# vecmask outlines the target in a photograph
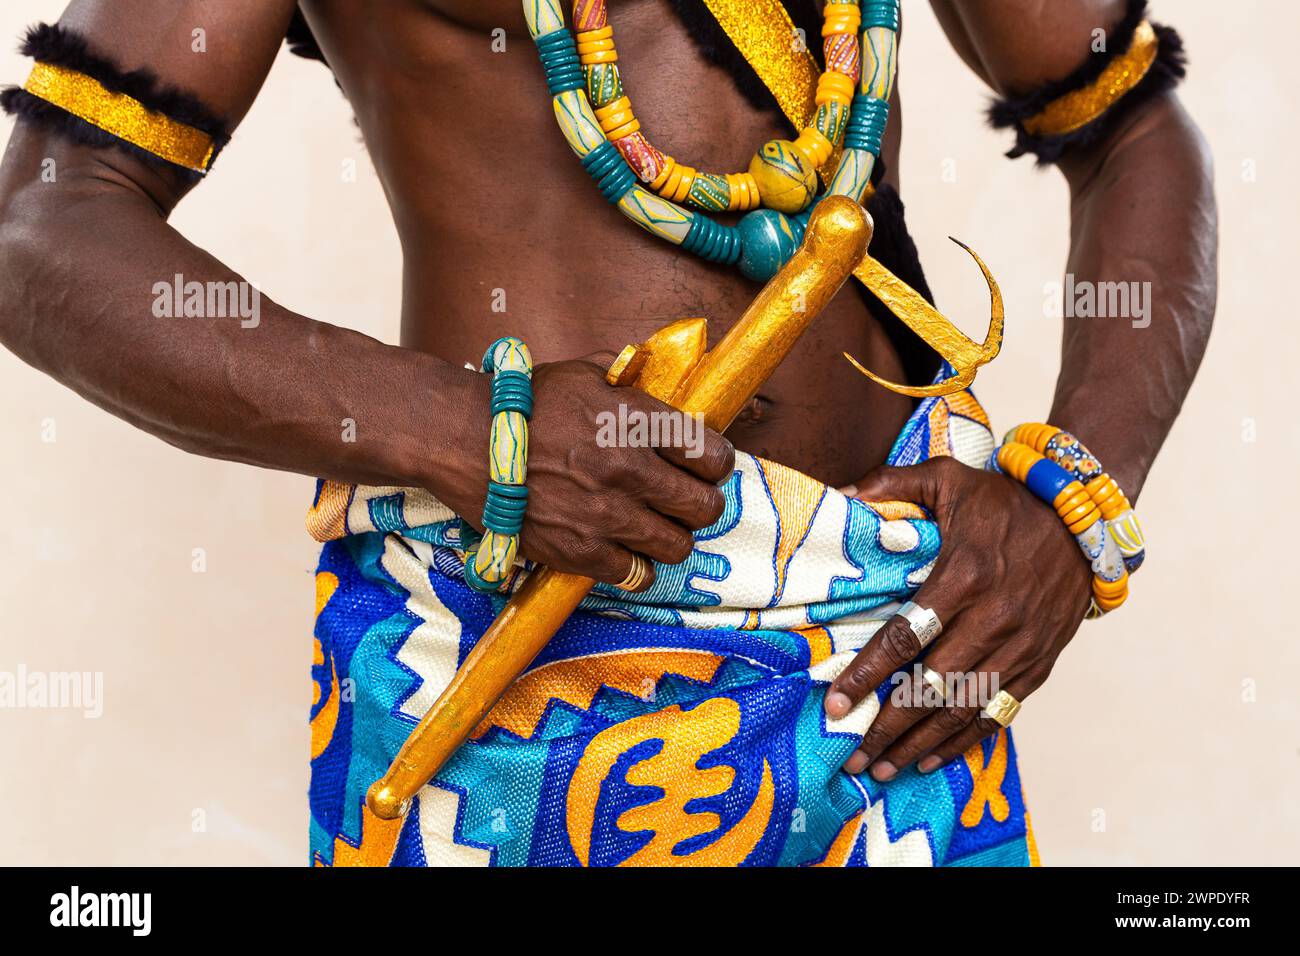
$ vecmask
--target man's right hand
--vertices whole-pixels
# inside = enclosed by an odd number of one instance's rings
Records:
[[[527,469],[528,507],[520,538],[520,552],[528,559],[615,585],[628,578],[635,552],[662,563],[677,564],[688,558],[694,544],[691,532],[712,525],[724,512],[724,496],[718,485],[734,471],[734,448],[725,437],[707,428],[689,456],[685,447],[601,447],[597,440],[601,413],[619,414],[619,405],[625,406],[628,415],[672,412],[671,407],[634,389],[608,385],[603,367],[592,361],[578,360],[539,365],[534,372],[534,411],[530,425]],[[485,494],[484,457],[477,470],[481,487],[472,492],[477,498],[462,511],[457,502],[446,502],[477,525]],[[640,590],[653,584],[652,576]]]

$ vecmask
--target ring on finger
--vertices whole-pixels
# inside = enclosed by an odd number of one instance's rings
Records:
[[[1004,728],[1009,727],[1021,708],[1021,702],[1004,690],[1000,690],[982,710],[982,714],[997,723]]]
[[[910,600],[902,605],[896,613],[908,622],[909,627],[923,649],[942,633],[943,627],[941,620],[934,610],[922,607]]]
[[[650,564],[642,555],[633,553],[632,558],[632,567],[628,574],[623,581],[616,585],[620,590],[633,591],[639,590],[649,577],[650,571]]]
[[[940,700],[946,704],[948,691],[947,683],[945,679],[942,675],[928,667],[923,667],[921,676],[923,681],[934,691],[938,694]]]

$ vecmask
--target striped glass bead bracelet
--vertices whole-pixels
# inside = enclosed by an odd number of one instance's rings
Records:
[[[481,538],[467,522],[461,521],[461,538],[465,556],[465,581],[479,591],[496,592],[507,579],[518,557],[518,543],[528,499],[526,483],[529,432],[528,425],[533,409],[532,375],[533,363],[528,347],[518,338],[503,337],[488,347],[482,362],[482,371],[492,374],[491,407],[492,418],[489,451],[489,484],[482,520],[485,531]]]

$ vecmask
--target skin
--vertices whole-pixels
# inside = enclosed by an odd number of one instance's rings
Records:
[[[723,506],[716,484],[731,472],[734,447],[788,464],[867,499],[915,499],[935,513],[945,541],[938,564],[915,600],[938,611],[947,628],[927,659],[936,670],[998,670],[1002,686],[1022,700],[1041,684],[1085,613],[1090,576],[1075,544],[1053,513],[1012,480],[941,460],[908,469],[879,468],[912,403],[867,382],[839,357],[847,349],[888,380],[903,380],[900,358],[855,294],[840,295],[725,437],[709,433],[700,459],[672,449],[599,449],[595,420],[621,403],[647,412],[663,408],[651,398],[605,384],[602,367],[615,352],[680,316],[708,315],[714,342],[756,294],[756,285],[644,235],[603,202],[555,129],[536,55],[515,0],[389,0],[382,8],[355,0],[310,0],[302,6],[353,108],[391,206],[405,256],[401,347],[287,311],[263,296],[261,325],[250,331],[234,320],[155,320],[151,287],[161,279],[239,281],[235,273],[176,233],[165,220],[190,187],[170,171],[20,124],[0,166],[0,339],[11,351],[112,413],[189,452],[342,481],[426,487],[461,515],[480,515],[486,486],[488,390],[485,378],[463,368],[503,333],[525,338],[538,361],[529,467],[530,504],[520,544],[525,557],[616,584],[627,575],[635,551],[669,563],[686,557],[692,531],[713,523]],[[1070,270],[1081,280],[1152,281],[1154,316],[1147,330],[1114,320],[1066,320],[1061,378],[1048,420],[1082,435],[1134,499],[1190,386],[1213,320],[1216,235],[1208,156],[1194,125],[1171,94],[1138,110],[1107,140],[1061,164],[1072,194]],[[278,50],[292,12],[292,0],[73,0],[61,21],[126,67],[147,66],[237,124],[253,102]],[[791,135],[776,115],[752,109],[725,73],[702,59],[664,0],[621,0],[612,10],[626,82],[645,129],[682,160],[706,169],[742,169],[762,141]],[[1022,91],[1077,67],[1096,29],[1122,16],[1119,0],[966,0],[934,6],[959,55],[996,91]],[[914,759],[929,770],[997,727],[955,708],[920,715],[886,706],[847,767],[886,778]],[[916,655],[915,639],[896,617],[834,683],[826,708],[841,714]],[[883,157],[896,187],[902,110],[895,94]],[[207,29],[208,52],[190,52],[194,26]],[[490,52],[490,31],[507,29],[506,52]],[[57,186],[40,181],[45,158],[57,162]],[[356,442],[340,442],[341,420],[356,421]],[[493,289],[506,290],[507,313],[491,311]]]

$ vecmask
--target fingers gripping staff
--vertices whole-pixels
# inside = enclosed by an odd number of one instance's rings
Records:
[[[802,246],[713,350],[707,351],[706,321],[688,318],[669,325],[640,345],[627,347],[612,365],[607,376],[611,384],[638,388],[680,410],[703,415],[707,428],[725,430],[785,357],[861,261],[871,234],[870,219],[858,203],[836,196],[818,205]],[[412,797],[432,778],[551,638],[596,583],[592,578],[541,568],[532,572],[475,646],[450,683],[406,741],[386,773],[367,792],[367,805],[382,820],[404,816]]]

